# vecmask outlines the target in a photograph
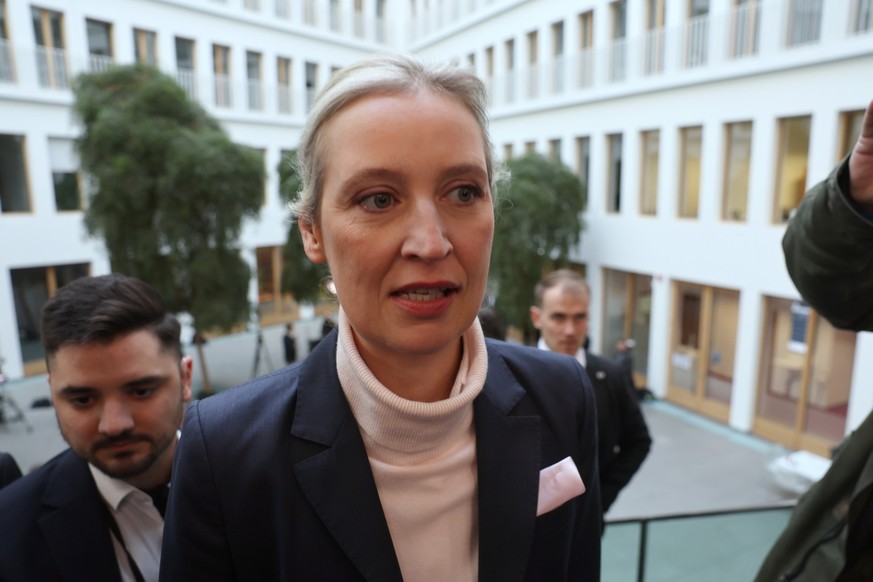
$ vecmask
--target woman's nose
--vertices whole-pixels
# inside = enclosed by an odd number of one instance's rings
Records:
[[[402,250],[403,256],[417,258],[427,261],[435,261],[444,258],[452,251],[453,247],[447,235],[445,221],[434,201],[418,202],[407,224],[407,231]]]

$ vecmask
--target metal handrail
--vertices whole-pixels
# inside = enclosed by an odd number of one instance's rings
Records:
[[[751,506],[728,509],[688,512],[682,512],[642,517],[625,518],[613,520],[607,520],[606,525],[629,525],[639,523],[640,527],[637,573],[637,582],[644,582],[646,567],[646,549],[648,537],[648,525],[652,522],[669,521],[692,518],[702,518],[781,510],[794,508],[798,500],[788,500],[782,502],[759,506]]]

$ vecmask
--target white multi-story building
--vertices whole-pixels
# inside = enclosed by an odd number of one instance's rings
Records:
[[[801,303],[784,267],[780,244],[786,222],[807,188],[824,177],[847,152],[859,130],[863,109],[873,96],[873,0],[119,0],[115,2],[0,0],[0,353],[11,378],[42,372],[37,321],[42,303],[63,282],[83,273],[102,274],[110,268],[98,241],[86,239],[81,222],[81,178],[72,145],[78,130],[70,112],[70,81],[78,72],[137,61],[156,63],[222,122],[234,141],[262,150],[268,177],[262,216],[246,227],[242,238],[246,256],[258,272],[250,291],[266,324],[290,318],[289,303],[278,298],[280,250],[287,233],[287,213],[278,200],[276,168],[285,150],[294,149],[309,101],[333,70],[369,53],[400,50],[472,66],[492,90],[492,139],[505,158],[534,150],[559,159],[576,171],[587,186],[586,228],[575,257],[593,286],[591,337],[596,348],[607,354],[619,338],[634,337],[637,379],[665,398],[726,423],[794,447],[824,453],[873,409],[873,338],[836,330]]]

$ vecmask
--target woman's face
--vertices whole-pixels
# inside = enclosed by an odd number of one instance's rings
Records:
[[[337,295],[354,331],[358,349],[369,365],[398,356],[444,354],[458,348],[459,338],[475,319],[486,285],[493,232],[494,218],[483,139],[475,118],[461,103],[450,97],[422,92],[410,95],[380,95],[361,98],[339,112],[323,126],[320,147],[325,164],[319,223],[301,226],[307,255],[316,263],[327,261],[333,275]]]

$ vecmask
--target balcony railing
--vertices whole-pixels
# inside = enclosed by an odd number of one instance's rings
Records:
[[[823,0],[792,0],[789,5],[788,31],[786,44],[790,47],[819,42],[822,16]]]
[[[88,58],[88,70],[92,73],[107,72],[113,64],[113,57],[106,55],[90,54]]]
[[[318,24],[317,17],[317,13],[316,0],[303,0],[303,22],[308,25],[315,26]]]
[[[732,40],[729,53],[732,58],[738,58],[754,55],[758,53],[760,17],[760,3],[734,6],[731,17],[729,36]]]
[[[644,582],[647,578],[653,580],[752,580],[773,543],[785,527],[794,504],[789,502],[767,506],[715,511],[682,513],[638,519],[608,521],[603,540],[601,576],[605,580],[634,580]]]
[[[291,114],[293,105],[291,89],[290,85],[284,84],[279,84],[277,87],[277,104],[278,112],[282,114]]]
[[[653,75],[662,73],[664,68],[665,37],[663,28],[654,28],[646,31],[644,35],[644,65],[643,70],[645,75]]]
[[[685,25],[685,46],[683,63],[686,68],[691,68],[706,65],[708,59],[709,27],[709,18],[707,14],[689,19]]]
[[[7,41],[4,39],[0,39],[0,82],[15,83],[15,74],[13,52]]]
[[[563,93],[566,87],[565,73],[566,63],[566,58],[562,55],[556,55],[550,65],[551,79],[550,88],[552,94],[557,95]]]
[[[853,0],[850,15],[850,20],[849,31],[855,34],[859,34],[873,31],[873,0]]]
[[[232,85],[229,76],[225,75],[215,75],[214,82],[215,105],[218,107],[224,107],[228,108],[232,107]]]
[[[620,82],[626,80],[627,70],[627,41],[623,38],[612,40],[609,49],[609,63],[608,82]]]
[[[577,86],[579,89],[592,87],[594,83],[594,51],[593,47],[588,47],[581,50],[579,54],[579,59],[577,69]]]
[[[177,69],[175,77],[177,82],[184,90],[190,100],[196,100],[198,96],[197,91],[195,73],[193,69],[183,68]]]
[[[62,49],[56,49],[38,46],[35,54],[36,58],[37,70],[40,85],[45,88],[65,89],[69,88],[69,73],[66,61],[65,51]]]
[[[290,0],[275,0],[275,13],[276,17],[283,19],[290,19],[291,17]]]
[[[248,80],[247,85],[248,108],[252,111],[261,111],[264,109],[263,96],[263,90],[262,83],[258,80]]]

